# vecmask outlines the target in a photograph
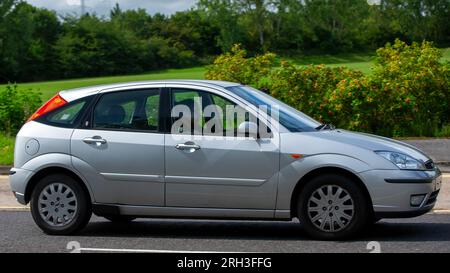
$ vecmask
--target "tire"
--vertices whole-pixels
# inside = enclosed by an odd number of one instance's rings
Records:
[[[103,217],[110,221],[114,223],[127,223],[131,222],[136,219],[136,217],[124,215],[104,215]]]
[[[345,176],[332,174],[326,174],[314,178],[306,184],[298,199],[298,216],[307,234],[314,238],[322,240],[342,240],[356,235],[363,230],[369,221],[369,215],[371,215],[371,209],[363,191],[355,182]],[[328,194],[331,186],[331,195]],[[338,190],[340,192],[339,196],[337,197]]]
[[[33,218],[35,222],[46,234],[53,235],[66,235],[73,234],[82,229],[86,226],[90,219],[92,214],[91,204],[89,196],[78,182],[70,176],[63,174],[52,174],[42,178],[37,184],[32,193],[30,205]]]

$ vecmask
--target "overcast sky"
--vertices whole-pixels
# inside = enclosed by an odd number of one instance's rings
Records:
[[[109,15],[110,8],[114,7],[115,3],[118,3],[122,9],[133,9],[142,8],[146,9],[148,13],[153,14],[158,12],[166,14],[171,14],[177,11],[187,10],[197,2],[196,0],[85,0],[86,10],[88,12],[94,12],[100,15]],[[56,10],[58,14],[73,13],[79,14],[81,10],[80,0],[24,0],[27,2],[35,6]]]

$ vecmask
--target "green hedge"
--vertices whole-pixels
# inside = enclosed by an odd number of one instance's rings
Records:
[[[286,61],[277,62],[274,54],[267,54],[246,59],[246,52],[237,45],[232,51],[219,57],[208,69],[205,77],[210,79],[235,81],[255,86],[311,116],[323,122],[332,123],[341,128],[368,132],[388,136],[447,136],[450,122],[450,63],[440,63],[441,51],[428,42],[408,44],[398,40],[393,44],[389,44],[377,50],[375,62],[370,75],[343,67],[330,68],[323,65],[309,66],[298,66]]]
[[[20,128],[25,122],[38,108],[41,104],[40,94],[36,92],[32,92],[31,90],[20,90],[15,86],[8,85],[8,86],[0,88],[0,133],[7,136],[15,135]]]
[[[4,135],[0,133],[0,165],[10,165],[13,163],[14,149],[14,142],[16,140],[12,137],[7,137]]]

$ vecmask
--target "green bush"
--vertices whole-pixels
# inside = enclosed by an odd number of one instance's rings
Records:
[[[0,165],[10,165],[13,163],[14,145],[15,140],[13,137],[9,137],[5,136],[1,133],[0,134]]]
[[[384,121],[383,127],[390,129],[394,135],[400,136],[410,134],[420,136],[429,136],[438,128],[449,122],[450,116],[450,99],[449,68],[440,62],[442,52],[427,41],[421,44],[415,43],[409,45],[398,40],[393,45],[389,44],[377,51],[377,57],[371,78],[374,87],[378,91],[382,105]]]
[[[373,90],[369,79],[362,75],[361,77],[344,79],[337,84],[335,89],[329,94],[329,102],[328,106],[335,115],[333,123],[340,128],[345,128],[350,130],[354,130],[378,133],[376,126],[378,123],[380,117],[379,112],[380,107],[378,93],[374,90]]]
[[[9,85],[0,89],[0,131],[7,136],[10,136],[16,133],[25,122],[37,109],[41,104],[40,94],[29,90],[20,90],[15,86]]]
[[[337,84],[343,80],[349,78],[358,78],[364,75],[360,72],[351,70],[345,67],[331,68],[323,65],[309,66],[296,66],[288,62],[282,61],[280,67],[272,70],[268,77],[268,80],[256,87],[258,87],[269,91],[271,95],[315,118],[324,122],[336,122],[336,112],[328,106],[331,92],[335,89]]]
[[[441,51],[428,42],[408,44],[398,40],[393,44],[389,44],[378,50],[372,74],[368,75],[344,67],[330,68],[323,65],[313,66],[297,66],[283,60],[280,66],[275,66],[273,54],[247,58],[244,50],[235,47],[232,52],[219,57],[205,76],[210,79],[237,81],[266,90],[273,96],[279,99],[322,122],[332,123],[341,128],[369,132],[389,136],[442,136],[447,134],[450,121],[450,65],[441,63]]]
[[[449,122],[449,108],[450,104],[449,89],[449,73],[448,66],[440,63],[441,53],[428,42],[420,44],[415,43],[409,45],[398,40],[393,45],[389,44],[377,51],[377,56],[372,75],[357,79],[353,78],[339,83],[331,95],[329,107],[333,108],[340,113],[335,123],[348,129],[362,130],[390,136],[433,136]]]
[[[263,55],[259,55],[251,58],[247,58],[247,52],[238,45],[234,45],[230,52],[219,56],[216,58],[212,65],[208,66],[205,76],[208,79],[213,79],[236,82],[246,84],[257,85],[264,81],[275,64],[276,55],[272,53],[267,53]]]

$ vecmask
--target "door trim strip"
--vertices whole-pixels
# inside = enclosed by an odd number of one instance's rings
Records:
[[[168,183],[191,184],[217,185],[236,186],[260,186],[267,181],[263,179],[253,179],[233,178],[211,177],[205,177],[183,176],[165,176],[165,181]]]
[[[164,179],[163,175],[152,175],[132,174],[111,173],[101,173],[102,176],[107,179],[117,181],[126,181],[147,182],[154,182],[163,183]]]

